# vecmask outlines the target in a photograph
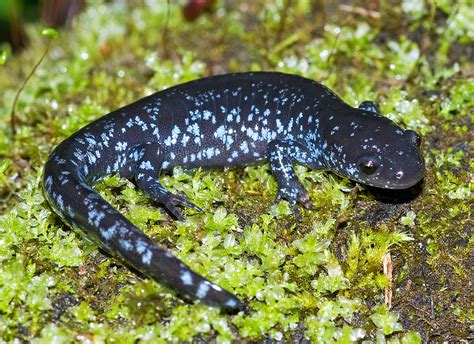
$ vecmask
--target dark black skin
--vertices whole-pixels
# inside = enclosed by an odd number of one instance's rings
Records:
[[[161,248],[103,199],[90,184],[106,175],[117,173],[131,180],[152,199],[161,204],[178,219],[183,219],[177,205],[201,210],[182,196],[170,194],[159,182],[160,172],[178,166],[186,168],[207,167],[240,166],[268,160],[279,187],[277,198],[289,201],[299,221],[301,217],[297,203],[311,209],[312,203],[293,170],[293,163],[304,164],[313,169],[325,169],[364,184],[389,189],[405,189],[419,182],[423,176],[423,161],[419,148],[419,136],[412,131],[402,129],[380,114],[372,102],[363,102],[359,108],[350,107],[328,89],[312,80],[298,76],[279,73],[260,72],[222,75],[193,81],[156,93],[106,115],[80,130],[62,143],[54,150],[45,166],[44,181],[45,194],[54,209],[68,225],[79,228],[102,246],[105,250],[151,278],[170,287],[186,298],[199,300],[204,304],[234,310],[242,309],[243,303],[232,294],[195,273],[167,251]]]

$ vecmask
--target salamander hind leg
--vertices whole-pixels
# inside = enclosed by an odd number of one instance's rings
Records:
[[[302,204],[307,209],[312,209],[313,206],[309,198],[308,193],[301,184],[296,175],[293,166],[293,162],[304,160],[300,157],[306,153],[298,149],[297,145],[280,141],[270,142],[268,154],[272,173],[278,184],[278,189],[277,200],[284,200],[288,201],[294,212],[298,220],[301,221],[302,217],[296,203]]]
[[[120,174],[125,177],[134,180],[139,189],[143,191],[154,201],[161,204],[180,221],[185,219],[177,208],[177,206],[192,208],[199,212],[203,211],[199,207],[188,200],[185,196],[175,195],[162,186],[159,179],[161,169],[164,159],[159,144],[155,143],[149,143],[144,145],[140,145],[130,152],[128,158],[129,162],[122,170]]]
[[[109,252],[117,256],[138,270],[157,281],[164,284],[178,292],[183,297],[190,300],[199,300],[204,304],[223,308],[232,311],[237,311],[246,306],[236,296],[193,271],[173,255],[159,246],[120,214],[115,211],[116,217],[105,217],[100,225],[109,229],[102,232],[102,242]],[[182,196],[173,195],[160,184],[158,179],[163,161],[160,146],[154,142],[134,147],[127,155],[128,164],[120,171],[121,176],[134,180],[139,188],[146,193],[154,200],[162,204],[179,219],[183,219],[181,213],[176,209],[176,205],[191,207],[199,211],[200,209]]]

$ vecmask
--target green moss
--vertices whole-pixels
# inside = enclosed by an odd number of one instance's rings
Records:
[[[361,301],[356,299],[351,300],[344,297],[340,297],[335,300],[321,300],[319,303],[319,310],[316,315],[312,315],[307,318],[305,324],[307,328],[306,334],[313,342],[336,343],[334,342],[347,343],[355,342],[366,337],[366,330],[360,328],[353,328],[346,325],[338,326],[337,319],[343,319],[350,323],[355,312],[356,314],[361,305]]]
[[[408,99],[408,92],[404,90],[394,90],[390,94],[390,98],[385,101],[381,104],[381,112],[387,114],[388,117],[396,122],[401,122],[405,124],[405,126],[422,134],[426,134],[431,130],[428,118],[424,115],[421,107],[417,99]]]
[[[71,30],[62,30],[47,57],[23,90],[17,106],[18,132],[14,141],[9,133],[9,118],[13,96],[48,44],[36,25],[28,26],[32,42],[24,54],[8,56],[0,52],[0,289],[0,340],[23,340],[37,343],[87,341],[132,343],[181,342],[196,339],[226,343],[267,338],[286,341],[302,335],[315,342],[365,342],[414,343],[433,340],[431,329],[436,328],[436,340],[466,340],[472,320],[468,266],[474,243],[468,232],[472,224],[473,166],[468,144],[473,141],[473,81],[465,71],[473,69],[468,47],[472,42],[472,7],[465,1],[418,2],[406,0],[390,9],[382,4],[379,12],[386,15],[379,20],[337,12],[323,20],[317,16],[325,11],[305,0],[287,1],[238,2],[216,1],[216,10],[189,24],[182,18],[180,6],[162,1],[148,1],[138,6],[128,2],[89,1],[86,11],[77,18]],[[267,164],[240,169],[184,171],[181,167],[161,176],[161,181],[171,192],[184,194],[205,211],[184,210],[185,222],[175,222],[129,182],[116,176],[106,177],[94,187],[130,220],[197,271],[236,294],[250,306],[248,311],[231,315],[197,304],[187,304],[170,290],[127,269],[84,237],[66,227],[47,205],[40,187],[42,166],[55,144],[109,111],[162,88],[217,72],[269,69],[295,73],[324,82],[354,107],[367,99],[377,101],[383,113],[401,125],[423,133],[427,170],[423,192],[415,199],[398,204],[385,204],[348,180],[296,165],[296,170],[316,209],[302,210],[303,221],[298,223],[287,202],[273,203],[278,189]],[[393,260],[393,310],[385,309],[381,295],[391,282],[382,272],[383,257],[390,252]],[[2,45],[1,52],[11,51]]]
[[[386,307],[382,306],[378,306],[375,310],[375,313],[370,316],[370,318],[374,323],[380,330],[384,335],[389,335],[395,332],[401,331],[403,328],[398,322],[398,314],[388,311]]]
[[[8,52],[5,50],[1,50],[0,53],[0,65],[4,65],[7,61],[8,57]]]

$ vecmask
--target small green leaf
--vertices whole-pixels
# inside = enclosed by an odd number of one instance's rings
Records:
[[[59,35],[58,31],[57,31],[53,28],[44,28],[41,32],[41,36],[46,37],[50,37],[48,38],[55,39]]]
[[[422,343],[422,339],[420,334],[416,332],[409,332],[405,334],[404,334],[402,338],[401,339],[401,343],[404,344],[418,344]]]
[[[380,305],[375,308],[376,312],[370,316],[370,318],[376,326],[376,327],[380,329],[384,335],[389,335],[396,332],[403,330],[402,325],[398,323],[398,314],[394,312],[389,311],[384,305]]]
[[[8,168],[11,164],[11,160],[7,159],[6,159],[0,162],[0,174],[3,174]]]
[[[95,320],[95,316],[93,310],[91,309],[89,304],[85,301],[84,301],[79,304],[80,305],[74,306],[71,310],[71,312],[78,322],[84,322],[91,321]]]
[[[6,63],[8,56],[8,52],[4,50],[1,50],[0,53],[0,65],[4,65]]]

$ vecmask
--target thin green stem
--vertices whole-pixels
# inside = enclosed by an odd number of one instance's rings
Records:
[[[13,137],[15,137],[16,133],[16,106],[19,99],[21,93],[25,87],[28,82],[34,74],[36,70],[42,62],[46,56],[49,51],[53,41],[53,39],[50,39],[48,44],[45,50],[38,61],[37,62],[22,83],[16,94],[13,102],[11,111],[10,115],[11,121],[10,120],[11,125],[11,129]]]

